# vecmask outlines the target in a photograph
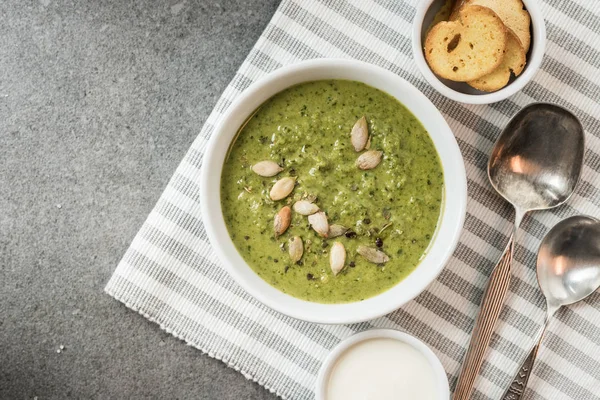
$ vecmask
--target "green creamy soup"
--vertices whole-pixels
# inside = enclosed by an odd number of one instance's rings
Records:
[[[260,277],[276,288],[295,297],[319,303],[342,303],[358,301],[374,296],[394,286],[416,268],[423,257],[434,234],[440,216],[443,196],[443,170],[433,143],[424,127],[407,108],[390,95],[359,82],[340,80],[327,80],[300,84],[275,95],[260,107],[247,122],[232,145],[222,171],[221,196],[224,219],[230,235],[241,256]],[[307,196],[326,213],[329,224],[340,224],[350,229],[346,234],[336,238],[323,239],[310,227],[307,217],[292,211],[291,224],[285,233],[276,238],[274,231],[274,216],[286,205],[292,207],[295,202]],[[359,155],[351,145],[350,134],[356,121],[365,115],[371,137],[370,149],[383,151],[383,157],[379,165],[371,170],[361,170],[355,165]],[[269,194],[275,182],[283,177],[296,177],[296,184],[289,197],[273,202]],[[343,243],[347,254],[344,269],[335,276],[330,267],[329,252],[335,241]],[[357,253],[359,244],[379,249],[389,256],[389,262],[375,265]],[[266,160],[275,161],[284,169],[274,177],[261,177],[251,169],[254,164]],[[295,236],[302,238],[305,252],[299,262],[293,264],[288,253],[289,240]]]

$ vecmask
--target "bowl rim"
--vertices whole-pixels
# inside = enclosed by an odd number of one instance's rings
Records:
[[[227,271],[244,290],[269,308],[296,319],[323,324],[345,324],[367,321],[392,312],[421,293],[437,277],[452,255],[460,237],[466,214],[467,192],[466,173],[463,158],[453,133],[440,112],[424,95],[407,81],[386,69],[360,61],[345,59],[314,59],[282,67],[252,84],[234,100],[216,127],[206,146],[200,174],[200,194],[201,212],[207,236],[218,258]],[[435,265],[418,273],[418,267],[396,285],[377,295],[358,302],[330,304],[311,302],[288,295],[275,288],[258,276],[239,254],[228,233],[222,213],[220,195],[220,179],[226,152],[242,122],[263,102],[277,93],[296,84],[321,79],[349,79],[363,82],[368,85],[371,79],[385,80],[386,86],[393,85],[411,98],[414,104],[402,103],[416,116],[416,106],[424,107],[418,113],[426,113],[427,119],[417,117],[423,125],[437,125],[441,128],[438,137],[448,155],[444,159],[441,155],[440,143],[434,143],[444,170],[445,196],[441,215],[436,232],[430,243],[426,256],[420,261],[420,265],[438,253]],[[303,74],[336,75],[329,78],[325,77],[302,79],[294,83],[289,82]],[[393,297],[390,293],[407,281],[402,292]],[[235,133],[230,126],[236,119],[240,121],[235,127]],[[444,229],[444,241],[438,240],[439,233]],[[449,196],[448,180],[454,185]],[[396,97],[384,88],[378,88]],[[209,195],[213,189],[217,195]],[[274,91],[275,86],[282,88]],[[344,77],[352,74],[352,78]]]
[[[332,349],[320,367],[315,385],[315,400],[325,400],[328,379],[338,359],[350,348],[358,343],[373,339],[384,338],[394,339],[405,343],[417,350],[427,359],[431,366],[437,379],[436,380],[440,385],[440,389],[439,400],[448,400],[450,397],[449,383],[446,372],[440,360],[430,347],[418,338],[407,333],[399,330],[384,328],[374,328],[353,335],[343,340]]]
[[[480,94],[468,94],[452,89],[442,82],[433,72],[425,60],[422,42],[422,33],[425,14],[436,0],[422,0],[416,7],[416,13],[413,21],[412,44],[413,58],[421,74],[430,85],[437,91],[448,98],[462,103],[479,105],[495,103],[504,100],[520,91],[526,84],[530,82],[538,71],[542,63],[546,46],[546,31],[544,18],[540,6],[536,0],[522,0],[530,15],[533,37],[528,64],[523,73],[503,88],[495,92]]]

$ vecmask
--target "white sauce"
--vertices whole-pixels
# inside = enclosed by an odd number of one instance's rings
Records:
[[[327,400],[434,400],[439,399],[438,385],[432,366],[422,354],[411,346],[396,339],[384,338],[377,338],[360,342],[346,350],[339,358],[331,371],[327,388]]]

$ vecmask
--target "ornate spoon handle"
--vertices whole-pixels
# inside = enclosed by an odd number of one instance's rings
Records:
[[[510,281],[514,234],[513,234],[510,239],[507,247],[498,264],[494,269],[492,273],[486,290],[484,293],[480,311],[476,320],[468,350],[462,364],[462,368],[455,391],[453,396],[453,400],[468,400],[473,389],[474,383],[483,362],[484,357],[492,336],[497,321],[503,306],[505,297],[508,290]]]
[[[551,318],[558,308],[547,305],[547,314],[545,322],[540,334],[538,341],[529,354],[521,366],[510,386],[502,398],[502,400],[520,400],[523,396],[526,387],[535,362],[536,357],[544,336],[547,327]]]
[[[518,400],[522,398],[524,392],[539,348],[539,343],[533,349],[528,356],[521,366],[517,374],[511,384],[509,388],[506,392],[502,398],[502,400]]]

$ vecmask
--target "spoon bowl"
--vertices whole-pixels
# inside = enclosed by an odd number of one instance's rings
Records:
[[[535,103],[524,108],[511,119],[495,146],[488,165],[488,173],[491,184],[503,197],[517,208],[526,211],[547,209],[555,207],[565,202],[573,192],[579,178],[583,162],[584,148],[584,130],[578,119],[569,111],[559,106],[545,103]]]
[[[584,299],[600,287],[600,221],[594,218],[585,216],[575,216],[562,221],[552,228],[542,242],[539,250],[537,262],[537,274],[539,286],[547,301],[550,310],[558,307],[575,303]]]

